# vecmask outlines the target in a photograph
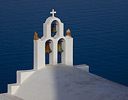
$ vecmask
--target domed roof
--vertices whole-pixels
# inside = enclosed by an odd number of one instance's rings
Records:
[[[72,67],[63,65],[60,65],[56,66],[46,66],[46,67],[39,70],[34,73],[26,80],[21,85],[14,95],[21,98],[25,100],[102,100],[111,100],[124,99],[128,98],[128,88],[126,88],[126,87],[113,82],[107,80],[95,75],[82,70],[75,67]]]

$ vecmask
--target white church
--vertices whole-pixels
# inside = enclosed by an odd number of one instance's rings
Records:
[[[8,84],[8,92],[6,93],[0,94],[0,100],[128,100],[128,87],[119,84],[108,80],[96,75],[89,73],[89,66],[85,64],[81,65],[73,65],[73,39],[71,35],[71,33],[69,29],[66,31],[66,35],[64,37],[64,25],[59,18],[55,17],[56,10],[55,12],[54,9],[49,13],[53,15],[49,17],[48,17],[43,25],[43,35],[40,39],[35,31],[34,38],[34,65],[32,70],[25,70],[17,71],[17,83],[12,84]]]

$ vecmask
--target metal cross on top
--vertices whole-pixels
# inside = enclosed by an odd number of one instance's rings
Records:
[[[57,12],[53,10],[55,9],[52,9],[52,12],[49,13],[53,15],[51,16],[54,17],[54,14]]]

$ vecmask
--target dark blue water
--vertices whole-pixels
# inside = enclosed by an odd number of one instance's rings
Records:
[[[88,64],[90,67],[90,72],[101,76],[124,85],[128,86],[128,0],[45,0],[0,0],[0,92],[7,92],[7,84],[16,82],[16,71],[21,70],[32,69],[33,65],[33,37],[35,30],[41,38],[42,34],[42,23],[45,23],[46,18],[50,16],[49,12],[50,12],[53,7],[57,12],[56,16],[60,18],[65,25],[65,32],[69,28],[74,39],[74,64]]]

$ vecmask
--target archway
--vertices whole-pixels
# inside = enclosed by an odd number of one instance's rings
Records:
[[[53,41],[49,39],[49,41],[48,39],[45,43],[45,64],[50,64],[51,53],[53,52]]]
[[[62,38],[58,40],[57,51],[58,49],[57,53],[58,51],[58,55],[57,58],[58,56],[57,61],[59,63],[64,63],[65,61],[65,40]]]

